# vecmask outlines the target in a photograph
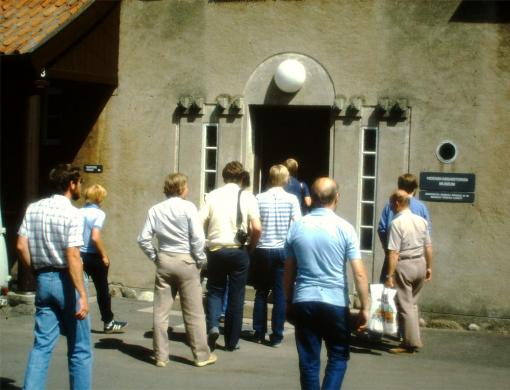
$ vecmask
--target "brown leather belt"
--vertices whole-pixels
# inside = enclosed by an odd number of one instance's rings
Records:
[[[423,257],[423,255],[416,255],[414,256],[400,257],[399,260],[404,260],[415,259]]]

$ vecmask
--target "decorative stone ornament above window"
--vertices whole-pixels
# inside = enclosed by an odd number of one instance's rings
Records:
[[[392,108],[392,112],[398,117],[402,119],[404,119],[407,117],[409,102],[407,98],[397,98]]]
[[[226,94],[221,94],[217,96],[216,101],[218,110],[221,112],[225,111],[230,105],[232,98],[230,95]]]
[[[351,96],[349,100],[344,96],[342,95],[337,95],[332,106],[333,113],[339,117],[361,118],[361,110],[365,103],[365,98],[362,96]]]
[[[181,96],[178,100],[177,105],[183,115],[203,115],[204,99],[203,97],[196,97],[187,95],[185,96]]]
[[[382,97],[378,99],[378,103],[376,108],[380,116],[385,119],[389,119],[390,118],[398,120],[407,118],[409,103],[408,98],[400,98],[392,99],[388,97]]]
[[[382,97],[378,99],[377,109],[380,114],[383,118],[388,118],[390,114],[392,103],[389,97]]]
[[[341,95],[337,95],[333,104],[333,111],[338,115],[342,112],[344,112],[346,107],[346,104],[347,100],[345,96]]]
[[[188,110],[190,107],[192,103],[192,97],[190,96],[181,96],[180,98],[179,96],[178,105],[179,107],[184,110]]]
[[[298,61],[294,59],[289,59],[280,63],[278,67],[274,76],[274,80],[279,89],[287,93],[294,93],[301,89],[306,79],[306,71],[303,65]]]
[[[233,97],[230,106],[230,111],[234,114],[239,115],[243,115],[244,99],[243,97],[238,95]]]
[[[361,110],[365,102],[365,98],[361,96],[352,96],[349,101],[349,103],[345,111],[346,116],[358,118],[361,117]]]

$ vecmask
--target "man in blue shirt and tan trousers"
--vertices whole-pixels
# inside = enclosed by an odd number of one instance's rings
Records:
[[[312,212],[291,224],[285,245],[286,259],[285,266],[284,283],[287,302],[287,320],[295,325],[295,338],[299,357],[300,379],[302,389],[340,389],[349,357],[349,306],[346,263],[350,263],[353,271],[355,285],[361,302],[361,307],[358,319],[358,330],[366,328],[368,320],[368,283],[367,274],[361,258],[357,236],[352,225],[335,214],[339,196],[336,183],[332,179],[324,177],[316,180],[312,186]],[[320,352],[323,339],[326,345],[328,360],[322,385],[320,385]]]

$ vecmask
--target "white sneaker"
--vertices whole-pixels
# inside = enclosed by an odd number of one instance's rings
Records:
[[[217,355],[216,355],[213,353],[211,353],[208,359],[204,361],[195,361],[194,364],[197,367],[203,367],[207,365],[214,364],[217,360]]]

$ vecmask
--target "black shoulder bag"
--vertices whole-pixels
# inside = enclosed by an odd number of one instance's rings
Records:
[[[248,238],[248,233],[243,230],[241,226],[242,224],[242,217],[240,205],[240,200],[242,189],[240,189],[238,194],[237,209],[237,221],[236,219],[237,231],[235,236],[235,240],[237,240],[241,245],[245,245],[246,242]]]

